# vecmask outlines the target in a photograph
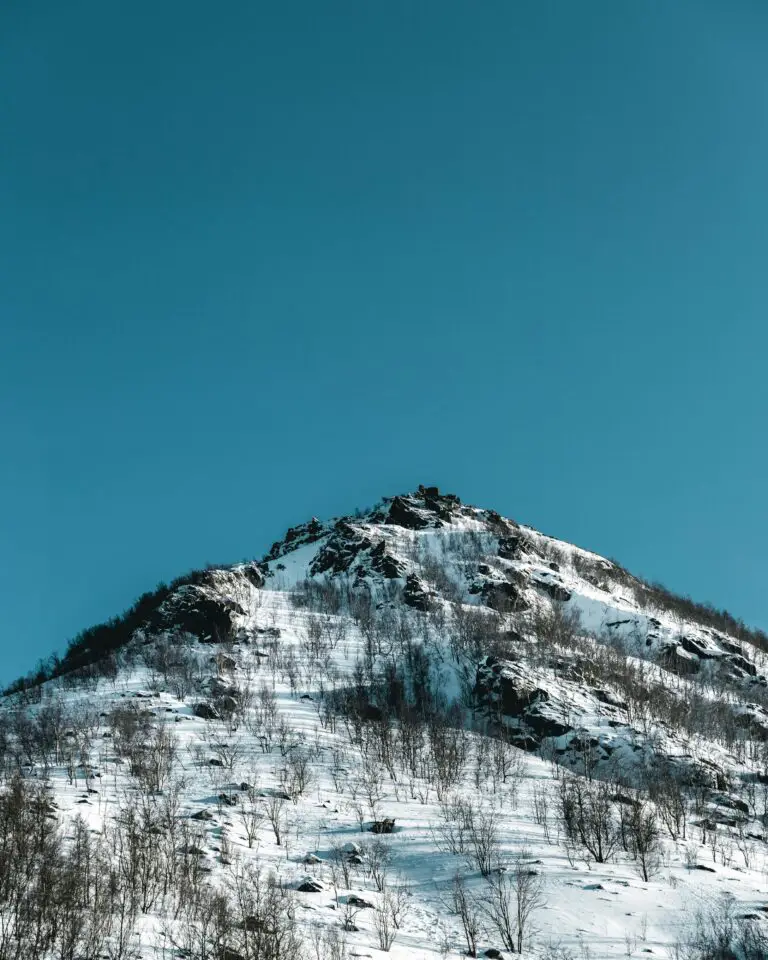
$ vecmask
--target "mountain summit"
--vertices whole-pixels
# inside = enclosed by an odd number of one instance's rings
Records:
[[[766,957],[764,882],[768,812],[768,637],[730,616],[636,577],[614,562],[426,485],[351,516],[292,526],[261,560],[194,572],[143,596],[126,613],[75,637],[65,655],[9,689],[2,701],[2,768],[6,785],[0,803],[0,958],[182,957],[223,960],[309,956],[337,960],[350,955],[424,957],[516,951],[547,958],[637,956],[643,952],[704,958],[718,936],[736,958]]]

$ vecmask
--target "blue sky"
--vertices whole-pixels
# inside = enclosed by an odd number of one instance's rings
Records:
[[[768,4],[741,0],[489,2],[408,2],[166,3],[42,2],[6,4],[0,15],[0,514],[1,682],[26,671],[83,627],[122,610],[142,591],[193,566],[259,555],[292,523],[351,510],[428,482],[619,559],[632,569],[768,628],[765,576],[766,508],[768,129]]]

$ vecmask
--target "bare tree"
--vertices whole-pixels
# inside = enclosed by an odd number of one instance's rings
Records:
[[[282,843],[283,833],[285,826],[285,798],[279,794],[275,793],[264,800],[264,807],[267,819],[272,827],[275,838],[275,842],[279,847]]]
[[[611,785],[601,781],[589,781],[573,776],[562,776],[558,798],[562,820],[569,840],[578,842],[598,864],[611,859],[622,838],[616,819]]]
[[[285,790],[290,796],[295,804],[299,799],[311,784],[313,779],[313,770],[308,755],[304,749],[295,749],[288,754],[282,774],[283,785]]]
[[[661,856],[662,852],[658,822],[655,810],[650,804],[641,802],[632,806],[629,821],[629,851],[637,863],[641,878],[646,882],[658,873],[661,866]]]
[[[392,851],[388,842],[379,836],[364,847],[368,869],[376,888],[380,892],[385,889],[387,875],[392,857]]]
[[[257,795],[255,788],[251,787],[241,800],[239,811],[240,818],[244,828],[249,849],[253,848],[257,841],[259,829],[266,819],[266,812],[263,805]]]
[[[531,856],[530,851],[523,849],[516,854],[511,864],[493,871],[486,879],[488,890],[488,897],[484,904],[485,912],[508,950],[521,952],[524,942],[529,935],[531,917],[544,903],[542,878],[530,864]]]
[[[389,952],[396,938],[398,928],[395,921],[396,909],[396,903],[395,894],[389,888],[384,887],[374,908],[374,928],[377,934],[379,948],[385,952]]]
[[[498,817],[495,811],[488,807],[479,809],[470,807],[470,814],[467,826],[469,834],[472,863],[484,877],[488,876],[498,863],[499,854]]]
[[[467,889],[466,884],[461,874],[457,872],[452,881],[450,906],[454,914],[460,918],[467,946],[467,952],[470,957],[477,958],[477,944],[482,931],[481,911],[480,906],[475,896]]]

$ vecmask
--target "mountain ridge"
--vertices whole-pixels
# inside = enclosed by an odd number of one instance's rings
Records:
[[[122,617],[83,632],[52,670],[10,690],[0,700],[0,956],[5,960],[283,960],[345,960],[352,955],[398,958],[517,953],[539,960],[610,960],[652,953],[689,960],[764,960],[768,953],[768,650],[764,636],[724,613],[670,594],[600,556],[424,485],[348,516],[292,526],[260,559],[195,571],[144,595]],[[731,953],[712,954],[713,930]]]
[[[762,629],[749,627],[725,610],[718,610],[710,604],[697,602],[668,590],[661,583],[652,583],[632,574],[618,562],[505,517],[492,509],[466,505],[454,494],[441,494],[438,487],[419,485],[416,491],[385,497],[366,510],[322,521],[313,516],[309,521],[288,528],[283,538],[274,542],[262,559],[227,565],[209,565],[203,569],[193,570],[142,594],[124,613],[82,631],[71,640],[64,657],[52,656],[45,665],[9,685],[5,692],[12,692],[92,663],[98,650],[108,653],[128,642],[137,630],[142,628],[158,606],[174,592],[189,587],[201,587],[214,571],[240,570],[247,576],[258,578],[273,563],[276,568],[282,556],[324,538],[332,540],[310,571],[310,575],[345,573],[357,552],[366,555],[375,544],[365,542],[365,536],[355,540],[354,525],[395,526],[416,530],[449,523],[454,515],[482,517],[489,528],[508,538],[498,549],[510,559],[520,537],[528,533],[559,549],[558,545],[571,550],[584,567],[591,564],[592,570],[585,574],[593,580],[608,573],[635,588],[639,586],[655,596],[657,602],[685,614],[689,620],[716,627],[719,631],[768,651],[768,635]],[[380,554],[368,558],[374,570],[396,580],[403,572],[386,552],[386,541],[380,537],[375,545]],[[563,600],[555,579],[545,577],[540,580],[541,587]],[[226,629],[226,612],[211,610],[209,615],[218,629]]]

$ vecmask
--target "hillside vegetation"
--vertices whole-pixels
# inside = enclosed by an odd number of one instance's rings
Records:
[[[695,960],[759,960],[768,956],[768,637],[730,616],[635,578],[617,564],[427,486],[349,517],[294,526],[261,561],[192,573],[143,596],[125,614],[75,637],[66,652],[8,688],[0,706],[0,960],[78,960],[187,957],[191,960],[340,960],[355,956],[406,958],[512,955],[549,960],[653,956]]]

